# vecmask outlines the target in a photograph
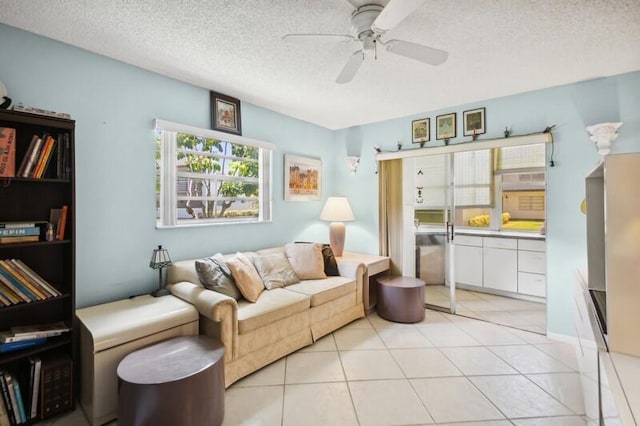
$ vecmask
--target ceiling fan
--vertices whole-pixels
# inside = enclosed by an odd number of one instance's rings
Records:
[[[342,42],[360,41],[361,49],[352,54],[336,78],[336,83],[343,84],[349,82],[353,79],[365,58],[365,53],[373,53],[375,58],[378,43],[388,51],[427,64],[436,66],[445,62],[448,56],[448,52],[408,41],[393,39],[385,41],[382,38],[386,32],[392,29],[408,16],[425,3],[426,0],[390,0],[386,7],[376,4],[366,4],[357,8],[352,14],[351,19],[352,35],[346,34],[288,34],[283,37],[284,40],[332,40]]]

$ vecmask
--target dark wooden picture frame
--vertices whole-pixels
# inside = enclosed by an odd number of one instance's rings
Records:
[[[485,115],[486,111],[484,107],[466,111],[463,112],[463,132],[464,136],[473,136],[486,133],[486,122]]]
[[[430,118],[422,118],[424,119],[412,120],[412,143],[418,143],[422,146],[426,142],[430,141]]]
[[[229,96],[212,91],[210,91],[211,117],[211,126],[213,130],[242,135],[241,126],[241,107],[240,100]]]
[[[457,126],[456,113],[454,112],[452,113],[444,114],[436,117],[436,140],[451,139],[455,138],[457,133]]]

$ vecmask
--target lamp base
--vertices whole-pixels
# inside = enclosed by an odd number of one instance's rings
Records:
[[[329,227],[330,237],[330,245],[335,257],[342,257],[343,251],[345,240],[345,224],[342,222],[331,222]]]
[[[159,297],[169,295],[172,293],[166,288],[161,288],[151,292],[151,296],[155,297]]]

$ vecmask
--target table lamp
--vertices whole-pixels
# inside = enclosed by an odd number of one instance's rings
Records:
[[[163,268],[172,265],[172,263],[167,250],[163,249],[161,245],[158,245],[158,249],[154,249],[149,265],[153,269],[159,269],[159,288],[150,294],[154,297],[158,297],[168,295],[170,294],[170,291],[164,287],[163,283],[162,272]]]
[[[343,222],[356,220],[346,197],[328,197],[326,202],[320,215],[320,220],[326,221],[330,221],[329,233],[330,237],[330,245],[333,252],[336,257],[342,256],[344,247],[345,237],[345,225]]]

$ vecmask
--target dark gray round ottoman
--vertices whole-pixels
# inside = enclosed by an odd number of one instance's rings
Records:
[[[391,321],[405,323],[410,323],[422,321],[425,317],[424,294],[425,281],[416,278],[396,276],[385,276],[377,279],[377,294],[378,298],[377,307],[377,312],[380,317]]]
[[[224,368],[223,363],[224,347],[218,340],[208,336],[184,336],[170,339],[135,351],[125,357],[118,366],[117,372],[119,379],[118,426],[208,426],[221,425],[224,417]]]

